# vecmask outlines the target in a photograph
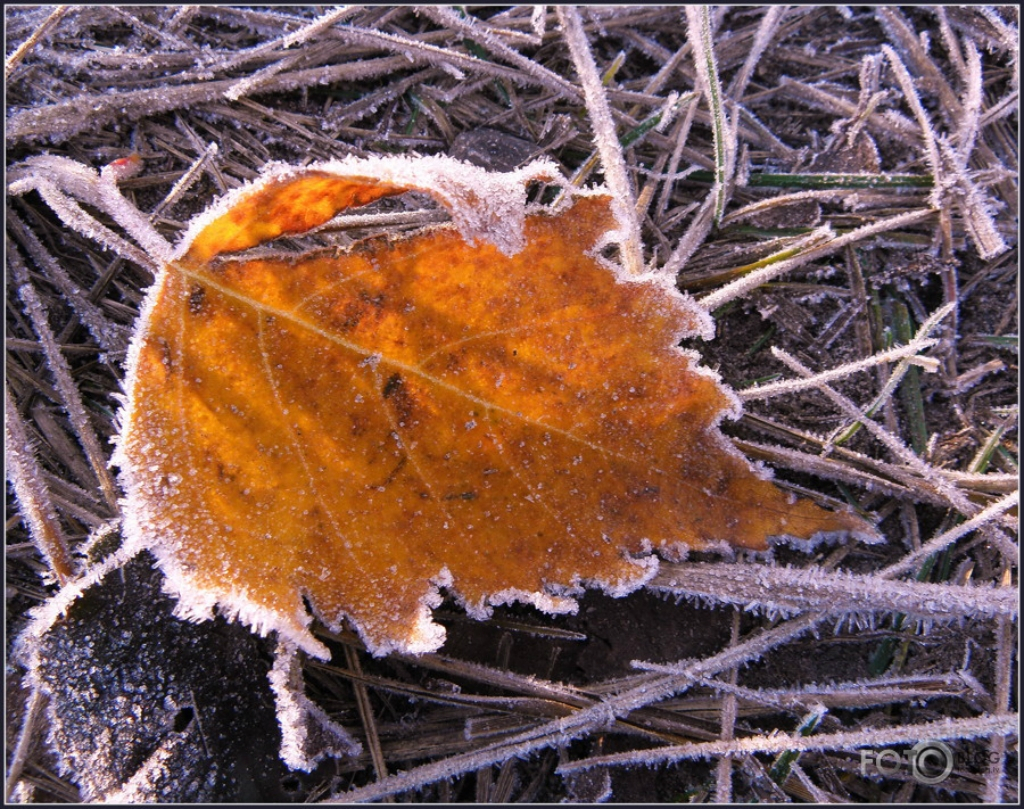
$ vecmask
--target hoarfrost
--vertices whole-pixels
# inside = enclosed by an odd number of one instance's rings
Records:
[[[280,759],[291,769],[311,771],[324,757],[358,755],[362,746],[340,726],[328,717],[326,713],[305,696],[298,648],[291,643],[282,642],[277,645],[274,664],[268,675],[270,686],[273,691],[281,730]]]
[[[282,163],[269,163],[259,179],[224,196],[193,220],[173,256],[178,259],[185,254],[198,234],[246,198],[273,184],[285,182],[299,175],[315,171],[352,179],[365,178],[368,184],[390,186],[431,193],[444,201],[451,211],[454,225],[465,239],[472,242],[489,242],[507,255],[514,255],[523,248],[523,229],[526,213],[526,185],[534,181],[553,181],[561,177],[556,165],[549,160],[537,160],[514,172],[494,173],[446,156],[422,156],[413,158],[397,157],[344,158],[298,167]]]

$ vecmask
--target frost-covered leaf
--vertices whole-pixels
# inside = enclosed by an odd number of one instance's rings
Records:
[[[162,578],[152,567],[152,557],[143,553],[120,569],[108,570],[69,605],[48,604],[19,641],[33,680],[47,697],[51,744],[68,776],[78,783],[86,800],[190,802],[284,800],[281,779],[288,774],[278,759],[280,737],[268,675],[270,664],[265,642],[225,620],[195,624],[173,618],[173,600],[161,591]]]
[[[254,185],[233,193],[200,217],[150,293],[130,354],[127,409],[117,457],[126,487],[128,532],[135,547],[150,547],[182,599],[182,613],[202,617],[215,605],[318,656],[325,652],[309,633],[304,597],[329,627],[350,619],[373,652],[434,650],[445,636],[429,616],[443,586],[453,590],[473,616],[485,617],[493,605],[519,599],[551,612],[571,611],[583,583],[624,595],[650,579],[656,565],[651,549],[670,555],[719,543],[764,550],[771,535],[810,538],[825,532],[872,531],[853,514],[829,512],[783,493],[726,443],[716,425],[739,410],[736,399],[677,342],[707,328],[706,314],[663,282],[626,280],[595,254],[621,230],[606,196],[584,193],[556,214],[527,213],[524,188],[531,179],[555,179],[552,165],[538,162],[511,174],[494,174],[445,158],[334,161],[301,169],[276,167]],[[454,224],[395,241],[373,239],[348,252],[326,251],[288,257],[227,257],[222,255],[322,225],[341,210],[409,190],[428,191],[450,210]]]
[[[324,758],[359,754],[361,747],[347,732],[306,696],[301,667],[301,658],[297,648],[282,642],[275,653],[275,662],[269,674],[270,686],[274,693],[278,719],[282,730],[281,759],[292,769],[310,771]]]

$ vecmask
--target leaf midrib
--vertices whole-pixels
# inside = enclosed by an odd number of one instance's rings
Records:
[[[280,309],[241,293],[201,272],[175,263],[168,268],[177,270],[185,277],[207,285],[226,296],[259,311],[279,317],[311,332],[336,345],[361,357],[365,360],[377,357],[379,362],[406,374],[418,377],[428,383],[477,405],[510,417],[524,424],[559,435],[608,457],[630,464],[640,463],[642,459],[630,457],[592,442],[563,429],[545,423],[456,387],[418,367],[366,348],[343,338],[297,315],[292,311]],[[650,471],[662,474],[667,474],[658,467],[649,466]]]

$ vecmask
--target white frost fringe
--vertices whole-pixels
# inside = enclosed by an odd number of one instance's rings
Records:
[[[325,757],[357,755],[361,752],[362,746],[304,694],[298,647],[281,641],[276,648],[274,665],[267,674],[275,699],[276,710],[282,733],[280,756],[283,762],[293,770],[311,771]]]

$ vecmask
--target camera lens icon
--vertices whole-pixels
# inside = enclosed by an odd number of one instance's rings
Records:
[[[952,772],[954,765],[954,757],[951,748],[943,742],[930,740],[919,742],[909,752],[909,758],[913,778],[922,784],[929,785],[939,784],[946,780]]]

